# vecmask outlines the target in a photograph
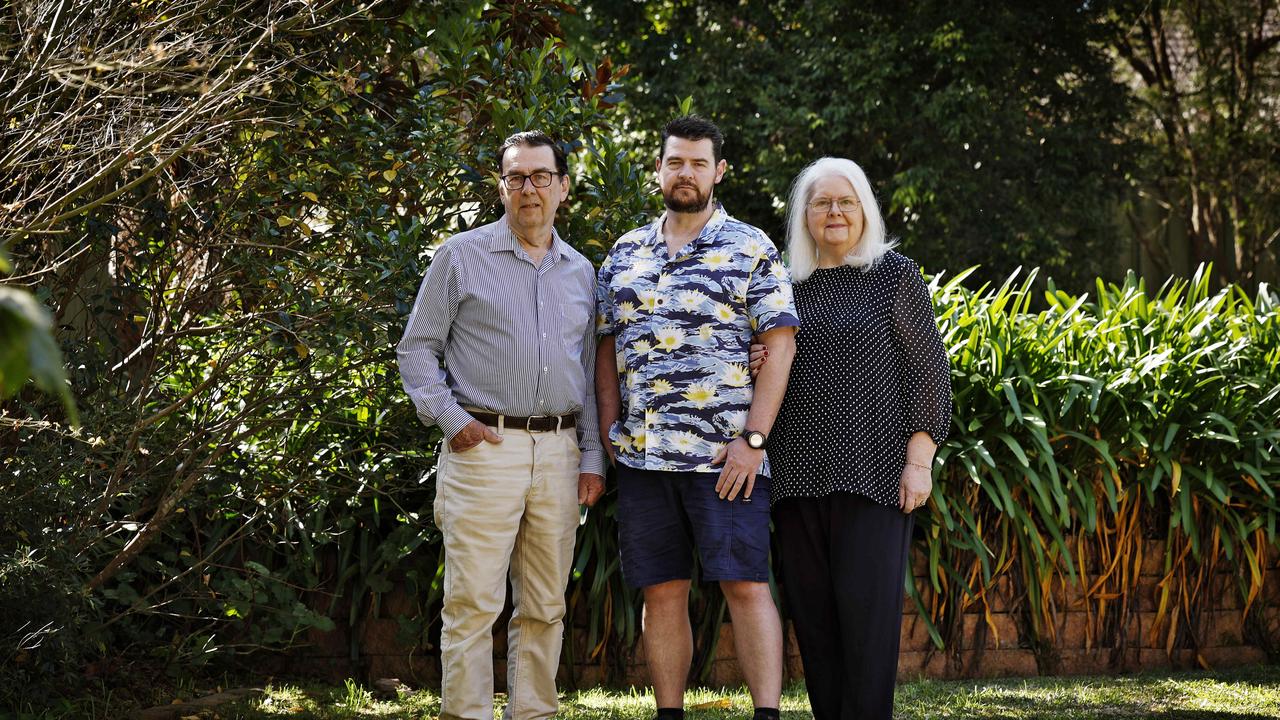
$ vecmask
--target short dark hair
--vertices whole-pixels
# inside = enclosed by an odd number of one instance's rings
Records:
[[[712,143],[714,160],[718,163],[722,157],[723,136],[719,128],[712,122],[697,115],[691,114],[674,119],[667,123],[663,130],[659,159],[664,156],[668,138],[673,136],[688,140],[695,140],[709,139]]]
[[[497,152],[499,171],[503,170],[506,149],[516,146],[524,146],[531,147],[546,146],[552,149],[555,159],[556,171],[567,178],[568,172],[567,158],[563,147],[546,133],[539,131],[523,131],[511,135],[505,139],[499,147]]]

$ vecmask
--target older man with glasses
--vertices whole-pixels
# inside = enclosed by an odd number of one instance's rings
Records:
[[[555,682],[562,644],[565,588],[571,566],[579,504],[592,505],[603,495],[604,456],[599,437],[592,377],[595,362],[594,273],[591,263],[561,239],[553,226],[557,208],[568,195],[568,168],[564,151],[543,132],[513,134],[499,147],[499,194],[506,213],[500,220],[448,238],[436,251],[397,349],[403,384],[424,424],[439,426],[447,441],[438,462],[435,519],[444,539],[445,568],[441,642],[443,720],[493,718],[492,627],[503,608],[509,573],[515,609],[508,626],[508,701],[503,718],[518,720],[553,717],[559,708]]]

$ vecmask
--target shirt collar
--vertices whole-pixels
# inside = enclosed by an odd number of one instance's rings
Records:
[[[715,209],[711,217],[695,239],[689,243],[688,248],[714,238],[723,227],[729,216],[721,204],[717,200]],[[662,241],[662,227],[669,211],[665,211],[652,222],[646,235],[642,240],[642,244],[655,246]]]
[[[494,231],[490,235],[487,242],[487,251],[492,252],[499,252],[508,251],[520,256],[527,256],[527,251],[521,246],[519,241],[509,225],[505,213],[495,225]],[[566,251],[566,245],[553,225],[552,232],[552,241],[549,253],[557,263],[562,259]]]

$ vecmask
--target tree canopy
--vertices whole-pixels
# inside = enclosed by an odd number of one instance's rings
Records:
[[[1131,152],[1121,129],[1129,101],[1103,48],[1106,19],[1074,2],[1019,4],[949,1],[901,3],[790,2],[760,3],[715,2],[587,3],[574,23],[582,42],[632,66],[627,96],[629,125],[653,144],[653,130],[677,111],[678,99],[691,96],[693,108],[720,122],[727,131],[726,155],[733,167],[722,192],[731,212],[766,229],[779,244],[783,238],[781,211],[792,180],[803,166],[824,154],[848,157],[863,165],[877,190],[890,232],[928,269],[957,271],[981,263],[980,277],[997,278],[1013,267],[1038,265],[1064,284],[1086,283],[1099,274],[1111,274],[1118,254],[1113,200],[1123,192]]]

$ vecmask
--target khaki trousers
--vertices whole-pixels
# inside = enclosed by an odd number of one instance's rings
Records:
[[[508,704],[503,716],[507,720],[530,720],[553,717],[559,708],[555,679],[561,652],[566,585],[572,561],[578,517],[577,482],[580,453],[574,428],[542,432],[500,427],[501,443],[486,443],[456,454],[445,446],[438,464],[435,521],[443,534],[445,557],[443,624],[441,639],[442,677],[441,720],[493,720],[493,667],[492,628],[504,605],[509,571],[515,609],[508,626]]]

